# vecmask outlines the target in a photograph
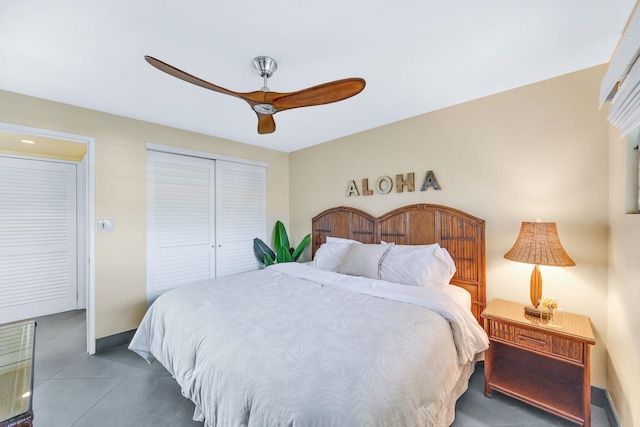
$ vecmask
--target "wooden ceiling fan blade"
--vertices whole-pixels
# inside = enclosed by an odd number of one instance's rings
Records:
[[[190,74],[153,57],[145,55],[145,60],[154,67],[170,75],[192,84],[217,92],[245,99],[242,95],[238,93],[213,84]]]
[[[326,83],[274,98],[271,104],[279,111],[302,107],[328,104],[349,98],[361,92],[364,88],[366,84],[365,80],[361,78],[349,78]]]
[[[276,130],[276,126],[275,121],[272,114],[264,114],[256,113],[258,117],[258,134],[267,134],[272,133]]]
[[[347,99],[361,92],[367,83],[361,78],[349,78],[330,82],[294,92],[282,93],[270,91],[266,85],[267,80],[276,68],[276,62],[270,57],[257,57],[254,61],[254,65],[258,59],[271,61],[259,61],[256,67],[264,79],[265,84],[261,90],[243,93],[232,91],[204,80],[151,56],[145,55],[145,59],[148,63],[161,71],[184,81],[209,90],[239,98],[248,103],[258,116],[258,134],[267,134],[275,132],[276,126],[273,115],[277,112],[295,108],[327,104]],[[262,67],[262,62],[273,65],[270,67]]]

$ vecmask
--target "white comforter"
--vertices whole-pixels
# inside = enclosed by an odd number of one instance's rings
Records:
[[[129,347],[150,362],[157,358],[177,380],[184,395],[196,404],[194,419],[205,420],[205,426],[227,427],[238,426],[336,427],[343,426],[446,426],[452,422],[455,401],[465,389],[475,354],[487,349],[488,339],[471,314],[438,289],[402,285],[333,273],[298,263],[290,263],[174,289],[158,298],[146,314]]]

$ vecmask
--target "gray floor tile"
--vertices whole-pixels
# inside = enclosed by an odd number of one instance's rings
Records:
[[[86,314],[84,310],[75,310],[42,317],[37,319],[36,345],[43,344],[53,341],[68,340],[82,340],[86,342]]]
[[[124,365],[128,366],[130,369],[128,376],[170,376],[170,374],[159,361],[154,361],[150,364],[144,359],[137,354],[127,348],[127,345],[122,345],[109,350],[100,354],[100,358]]]
[[[185,399],[184,403],[174,418],[169,425],[169,427],[201,427],[205,424],[202,422],[193,421],[193,417],[195,406],[189,399]]]
[[[107,395],[102,399],[74,424],[74,427],[119,426],[153,427],[168,426],[183,405],[185,399],[181,394],[179,386],[172,377],[152,376],[150,377],[128,377],[124,379]]]
[[[591,415],[592,421],[591,423],[592,427],[610,427],[610,425],[607,417],[606,412],[603,408],[597,407],[592,405]]]
[[[495,392],[493,393],[491,398],[486,397],[481,390],[471,388],[459,399],[456,410],[456,420],[460,422],[463,427],[486,427],[523,425],[548,422],[548,417],[557,418],[540,411],[527,410],[522,411],[514,400]]]
[[[34,427],[66,427],[71,425],[112,390],[123,379],[119,378],[109,378],[105,379],[87,379],[53,380],[46,381],[34,389],[33,399]]]
[[[74,341],[63,340],[56,342],[52,341],[42,344],[36,343],[34,371],[34,379],[43,380],[49,379],[75,362],[87,355],[85,342],[80,340]]]
[[[87,355],[74,362],[64,369],[52,377],[52,379],[75,378],[122,378],[128,376],[133,369],[131,366],[106,359],[100,356],[96,357]]]
[[[159,362],[155,362],[150,365],[146,361],[136,354],[126,348],[126,346],[120,346],[105,352],[94,356],[87,355],[75,361],[52,377],[53,379],[70,378],[96,378],[115,377],[138,376],[168,376],[169,374]]]

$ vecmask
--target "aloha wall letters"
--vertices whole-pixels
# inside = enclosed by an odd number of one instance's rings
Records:
[[[362,179],[362,184],[359,190],[355,180],[350,180],[346,193],[346,197],[355,196],[366,196],[373,195],[374,191],[379,194],[387,194],[392,191],[394,186],[392,178],[388,176],[381,176],[376,180],[371,190],[368,178]],[[415,174],[412,172],[405,175],[401,174],[397,174],[395,178],[395,186],[396,192],[401,193],[405,191],[411,192],[415,191]],[[426,191],[430,186],[436,190],[442,190],[433,171],[427,171],[421,186],[420,191]]]

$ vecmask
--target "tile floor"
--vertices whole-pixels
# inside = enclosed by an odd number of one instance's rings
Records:
[[[158,362],[150,365],[123,345],[94,356],[86,355],[86,327],[84,311],[72,311],[38,319],[35,370],[35,385],[33,401],[35,427],[99,427],[103,426],[170,427],[202,426],[202,423],[192,421],[193,404],[182,396],[178,385]],[[480,365],[471,378],[469,389],[458,401],[453,427],[491,427],[495,426],[514,427],[573,426],[576,425],[495,392],[492,398],[486,398],[483,393],[483,371]],[[592,427],[610,427],[603,409],[592,405]]]

